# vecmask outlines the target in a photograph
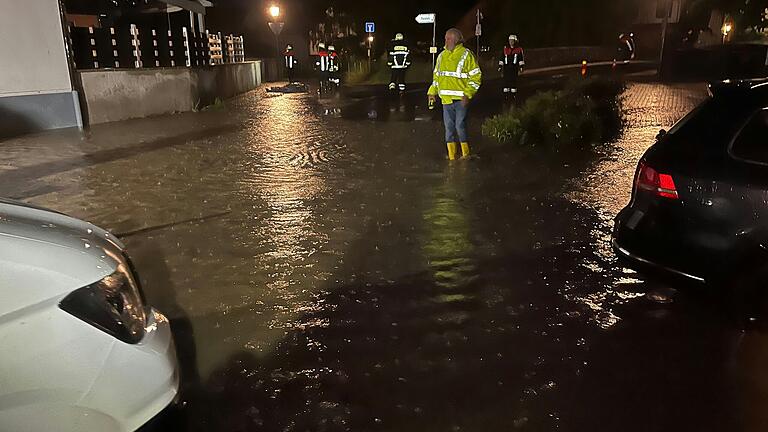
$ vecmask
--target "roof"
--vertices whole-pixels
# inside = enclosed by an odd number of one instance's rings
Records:
[[[768,77],[764,77],[762,78],[727,80],[709,83],[709,92],[715,97],[721,96],[744,95],[752,94],[761,96],[764,95],[768,95]]]
[[[205,14],[205,10],[207,7],[211,7],[214,5],[208,0],[159,0],[162,2],[171,5],[200,14]]]

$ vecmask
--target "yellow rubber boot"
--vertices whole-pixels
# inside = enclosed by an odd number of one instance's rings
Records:
[[[461,143],[462,157],[464,158],[468,158],[470,155],[470,147],[468,142],[463,142]]]
[[[449,142],[448,144],[447,142],[448,156],[449,160],[455,160],[457,155],[458,149],[458,143],[454,142]]]

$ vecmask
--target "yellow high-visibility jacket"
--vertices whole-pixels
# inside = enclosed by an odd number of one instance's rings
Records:
[[[456,100],[460,100],[465,96],[473,98],[481,86],[482,74],[480,67],[473,53],[461,44],[457,44],[453,50],[444,49],[437,58],[435,68],[433,72],[433,82],[428,91],[428,95],[439,96],[443,104],[449,104]]]

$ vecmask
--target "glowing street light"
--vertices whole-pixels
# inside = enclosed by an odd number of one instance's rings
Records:
[[[284,26],[284,22],[280,22],[279,18],[281,13],[281,10],[279,6],[273,4],[267,11],[271,18],[270,22],[268,22],[268,26],[275,36],[276,59],[279,59],[281,50],[280,49],[279,36]]]

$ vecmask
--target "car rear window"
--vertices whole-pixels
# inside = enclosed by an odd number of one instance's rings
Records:
[[[685,144],[695,147],[699,147],[703,144],[715,144],[721,151],[725,150],[730,139],[742,124],[749,112],[746,105],[740,101],[729,98],[711,98],[704,101],[670,129],[668,135],[675,136],[675,143]]]
[[[733,157],[744,161],[768,165],[768,108],[764,108],[754,114],[747,122],[733,141],[730,152]]]

